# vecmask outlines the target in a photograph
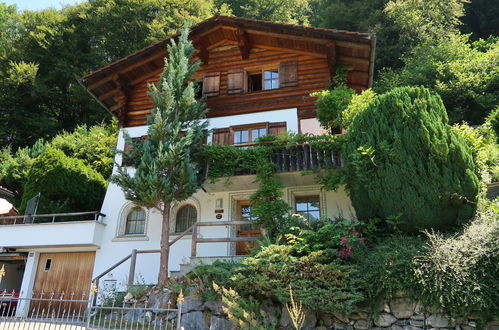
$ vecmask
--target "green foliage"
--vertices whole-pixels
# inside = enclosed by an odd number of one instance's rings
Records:
[[[38,213],[74,212],[99,210],[106,190],[107,183],[99,173],[88,166],[82,161],[78,159],[67,157],[62,151],[54,149],[48,148],[33,163],[28,173],[21,205],[21,212],[25,209],[27,201],[40,192],[41,196],[38,209]]]
[[[200,265],[194,268],[186,277],[188,283],[197,285],[198,291],[205,301],[220,299],[220,293],[213,289],[212,283],[216,283],[221,286],[230,286],[231,284],[230,278],[240,265],[239,263],[222,261],[217,260],[212,265]]]
[[[324,90],[320,92],[314,93],[312,95],[317,97],[317,118],[323,127],[331,132],[335,128],[345,126],[342,119],[343,117],[343,113],[347,108],[355,92],[354,90],[346,86],[342,85],[330,90]]]
[[[371,218],[386,218],[399,215],[404,230],[415,231],[425,228],[449,228],[470,219],[474,215],[479,189],[479,171],[470,149],[466,143],[448,124],[445,109],[439,96],[424,88],[399,88],[387,93],[376,97],[364,111],[357,115],[349,129],[343,151],[345,169],[342,174],[358,217],[364,221]]]
[[[469,225],[461,233],[448,238],[432,233],[428,233],[430,241],[425,254],[416,259],[415,270],[415,276],[420,285],[422,292],[422,302],[429,306],[434,306],[447,309],[456,315],[468,315],[473,312],[478,313],[485,318],[495,315],[499,308],[499,283],[497,279],[499,272],[499,214],[496,210],[489,208],[483,212]]]
[[[333,261],[338,258],[347,259],[351,257],[353,253],[362,245],[363,239],[355,226],[359,224],[348,220],[333,220],[327,219],[315,224],[306,225],[305,228],[296,227],[291,228],[291,232],[286,234],[287,243],[293,247],[294,251],[297,255],[306,255],[319,251],[322,253],[320,257],[325,263]]]
[[[268,231],[268,236],[273,237],[280,231],[280,227],[285,223],[286,215],[291,209],[289,205],[282,199],[284,186],[281,181],[278,180],[274,171],[273,172],[274,165],[268,160],[264,163],[260,163],[257,172],[256,182],[259,183],[259,187],[255,193],[251,195],[250,200],[252,204],[252,215],[258,218],[257,222],[263,225]]]
[[[499,41],[494,39],[488,40],[483,47],[482,43],[470,43],[467,36],[461,35],[456,35],[440,41],[438,44],[426,43],[419,45],[409,54],[403,58],[405,66],[399,70],[386,69],[374,85],[377,92],[385,92],[400,86],[425,86],[434,90],[440,95],[448,111],[450,120],[454,123],[464,120],[472,124],[482,123],[487,114],[496,107],[499,102],[499,52]]]
[[[402,30],[404,36],[411,41],[415,41],[438,40],[452,32],[457,32],[457,26],[461,24],[460,18],[464,15],[464,3],[470,2],[467,0],[427,0],[423,1],[415,0],[391,0],[386,4],[385,11],[388,15]]]
[[[101,124],[90,127],[83,125],[79,126],[71,133],[64,131],[60,133],[50,142],[50,146],[63,151],[67,156],[80,159],[86,164],[90,166],[98,172],[106,179],[111,173],[114,160],[114,149],[116,145],[117,137],[117,129],[116,125],[105,125]]]
[[[226,312],[229,319],[232,323],[236,325],[238,329],[247,330],[262,330],[275,329],[277,325],[272,323],[271,319],[265,311],[260,308],[260,302],[252,297],[245,298],[240,296],[235,290],[222,287],[213,282],[213,287],[220,295],[225,306],[223,308],[224,312]]]
[[[497,143],[499,144],[499,106],[498,106],[490,113],[486,120],[486,124],[490,125],[490,126],[494,133],[495,134]]]
[[[341,115],[342,116],[341,120],[344,127],[349,127],[353,122],[356,116],[367,108],[376,95],[376,93],[372,89],[368,89],[363,91],[359,94],[354,94],[351,99],[348,105]]]
[[[351,312],[355,304],[362,299],[362,295],[357,291],[357,285],[351,276],[354,268],[336,263],[322,264],[321,252],[316,252],[303,256],[294,256],[294,250],[291,246],[277,245],[270,245],[263,248],[254,255],[247,258],[242,262],[243,266],[231,277],[232,287],[243,296],[252,296],[256,298],[269,298],[276,299],[284,304],[289,303],[289,288],[291,287],[295,300],[302,302],[307,309],[317,311],[340,312]]]
[[[361,284],[361,290],[365,296],[366,303],[370,304],[374,306],[382,299],[390,299],[394,297],[397,292],[404,292],[410,295],[415,295],[418,287],[418,282],[414,275],[414,258],[421,255],[424,251],[423,247],[425,240],[419,237],[396,236],[388,237],[385,236],[377,245],[371,247],[367,247],[360,253],[354,254],[354,262],[358,268],[355,275]]]

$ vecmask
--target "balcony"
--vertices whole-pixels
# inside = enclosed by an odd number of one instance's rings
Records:
[[[288,147],[278,148],[273,149],[270,160],[275,166],[274,169],[280,181],[286,186],[309,185],[316,184],[315,178],[316,174],[312,173],[309,175],[302,175],[303,171],[308,171],[312,172],[325,169],[337,169],[343,166],[342,160],[339,154],[330,150],[316,148],[310,144],[299,144]],[[203,186],[205,190],[211,192],[231,190],[238,190],[257,189],[259,185],[255,183],[255,170],[241,170],[235,172],[235,175],[224,180],[223,178],[214,183],[207,183]],[[226,185],[228,179],[232,184]]]
[[[105,215],[98,212],[80,212],[76,213],[45,214],[30,216],[14,216],[0,217],[0,247],[8,248],[25,249],[41,247],[82,246],[100,246],[101,239],[105,224],[103,224],[102,219]]]

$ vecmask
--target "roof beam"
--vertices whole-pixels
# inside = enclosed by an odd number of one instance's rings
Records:
[[[251,48],[249,44],[248,38],[245,31],[242,29],[238,29],[236,33],[237,37],[238,46],[241,54],[242,59],[245,60],[249,59],[250,51]]]
[[[190,38],[193,42],[194,46],[197,50],[198,51],[198,55],[201,60],[205,65],[209,63],[209,52],[206,46],[203,42],[201,38],[195,35]]]

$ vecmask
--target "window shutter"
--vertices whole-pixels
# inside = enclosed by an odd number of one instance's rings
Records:
[[[275,135],[277,135],[281,133],[286,131],[286,122],[275,122],[273,123],[269,123],[268,130],[268,134]]]
[[[280,63],[279,70],[279,82],[280,88],[286,87],[297,86],[298,84],[297,63],[298,62],[294,61],[292,62],[288,62]]]
[[[218,129],[214,129],[212,135],[212,144],[215,145],[223,145],[230,144],[230,132],[229,128],[220,128]]]
[[[233,94],[242,93],[247,91],[247,78],[246,71],[243,69],[232,69],[234,70],[229,70],[227,74],[227,93],[229,94]]]
[[[219,95],[220,76],[220,72],[210,72],[212,73],[207,73],[204,75],[203,84],[203,96],[215,96]]]

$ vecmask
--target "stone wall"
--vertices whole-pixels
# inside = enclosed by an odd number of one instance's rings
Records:
[[[406,297],[400,296],[388,301],[379,304],[378,312],[374,314],[367,310],[358,312],[347,316],[339,313],[327,314],[307,311],[304,324],[302,329],[307,330],[315,329],[320,330],[363,330],[367,329],[388,330],[421,330],[425,329],[440,330],[452,329],[459,330],[475,330],[479,322],[478,317],[473,315],[466,317],[451,317],[441,311],[428,311],[420,304]],[[228,319],[222,308],[222,303],[218,301],[203,301],[195,295],[188,295],[185,299],[182,309],[182,320],[181,324],[185,330],[232,330],[236,329]],[[261,308],[281,330],[294,329],[288,312],[285,306],[267,300],[262,302]],[[167,293],[149,295],[145,297],[149,306],[157,306],[161,308],[161,302],[167,303],[169,294]],[[499,320],[487,323],[487,330],[499,330]]]

